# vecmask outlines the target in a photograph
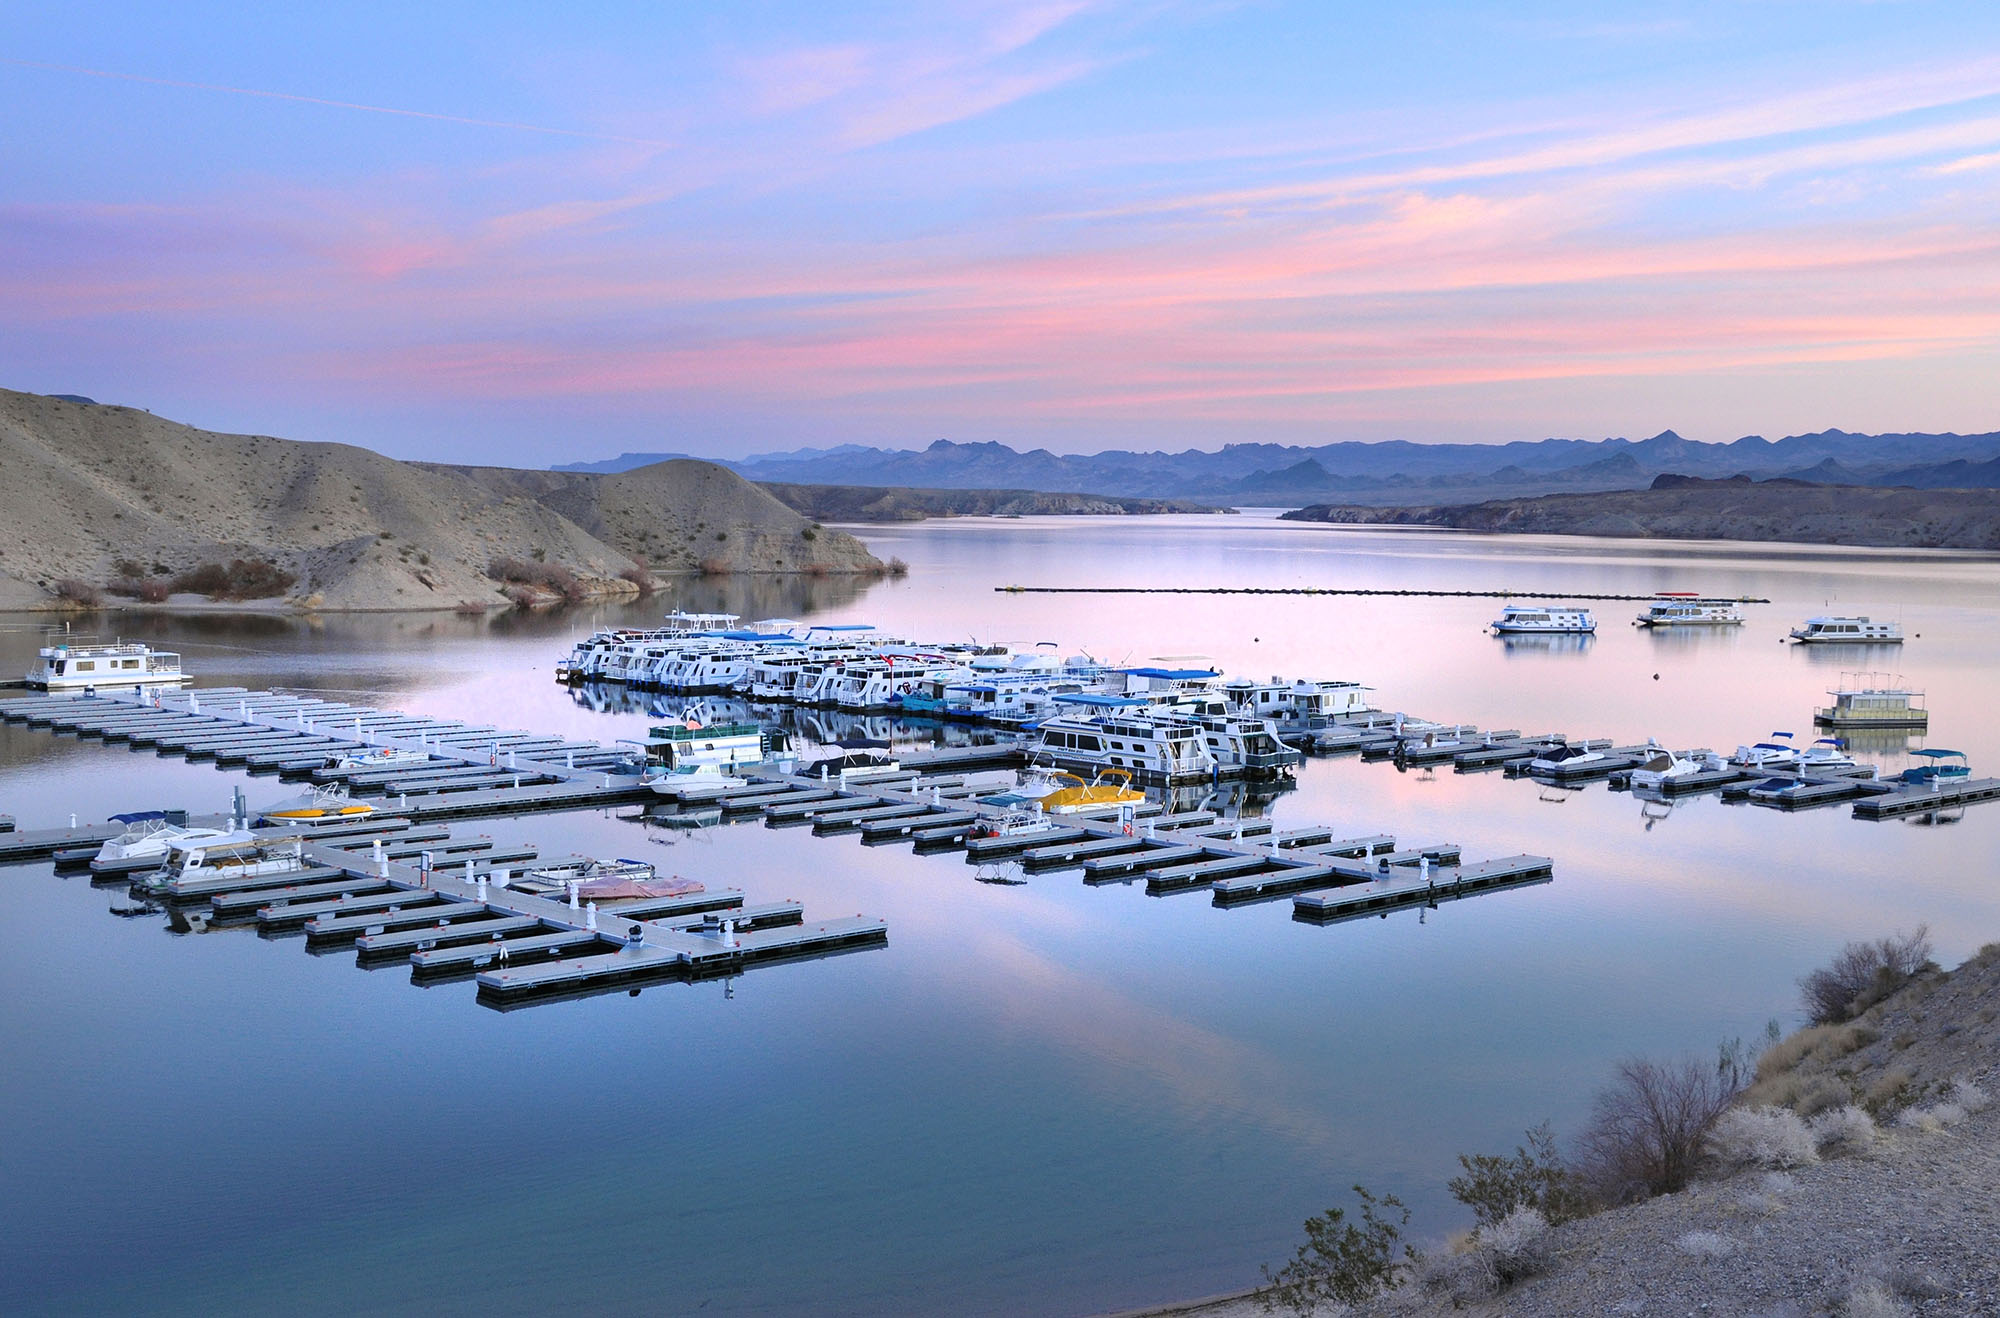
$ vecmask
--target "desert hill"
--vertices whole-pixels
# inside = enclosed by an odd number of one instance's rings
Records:
[[[1470,504],[1392,508],[1321,504],[1283,514],[1289,520],[1341,523],[1433,526],[1477,531],[1645,538],[1781,541],[1864,546],[2000,550],[2000,491],[1921,489],[1812,484],[1788,479],[1753,481],[1745,477],[1717,480],[1661,475],[1649,489],[1492,500]]]
[[[933,517],[1061,515],[1079,516],[1146,515],[1173,513],[1221,513],[1228,510],[1184,500],[1001,489],[977,490],[903,488],[761,482],[759,486],[799,513],[823,521],[860,522],[918,521]]]
[[[164,584],[206,564],[269,563],[293,579],[276,598],[323,609],[416,609],[501,601],[502,584],[487,574],[497,559],[568,572],[590,593],[631,593],[639,558],[654,572],[874,572],[882,567],[858,540],[820,528],[743,479],[713,464],[679,460],[609,476],[401,462],[359,447],[207,432],[135,410],[0,390],[0,510],[0,608],[45,606],[65,577],[97,588],[133,574]]]

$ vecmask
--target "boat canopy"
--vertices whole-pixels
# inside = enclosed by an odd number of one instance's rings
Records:
[[[1128,675],[1169,680],[1191,680],[1219,676],[1219,669],[1176,669],[1153,667],[1122,668],[1117,671]]]
[[[1944,758],[1966,759],[1965,753],[1957,750],[1924,748],[1914,750],[1908,753],[1914,756],[1921,757],[1935,761]]]
[[[1057,702],[1095,708],[1119,709],[1149,707],[1151,702],[1140,698],[1091,693],[1062,693],[1053,697]]]

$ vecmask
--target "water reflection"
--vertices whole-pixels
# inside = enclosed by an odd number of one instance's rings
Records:
[[[1497,637],[1502,643],[1503,653],[1509,658],[1551,655],[1579,656],[1588,652],[1596,640],[1596,633],[1576,633],[1536,634],[1508,633]]]

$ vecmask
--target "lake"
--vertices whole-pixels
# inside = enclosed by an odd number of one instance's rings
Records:
[[[1408,1202],[1418,1234],[1436,1238],[1470,1220],[1444,1189],[1459,1151],[1504,1151],[1544,1118],[1570,1133],[1617,1058],[1698,1053],[1797,1019],[1795,980],[1847,941],[1928,923],[1946,965],[2000,936],[2000,803],[1929,825],[1855,821],[1844,807],[1789,814],[1698,797],[1664,812],[1602,786],[1557,793],[1497,774],[1409,771],[1347,757],[1312,760],[1265,810],[1283,826],[1462,843],[1468,858],[1534,852],[1555,858],[1554,882],[1325,928],[1293,922],[1288,902],[1232,909],[1054,871],[1009,887],[978,882],[965,860],[748,823],[691,831],[646,826],[628,809],[473,822],[458,830],[604,856],[638,856],[712,885],[889,922],[885,949],[498,1013],[461,981],[430,988],[245,930],[175,935],[160,918],[113,918],[118,892],[36,865],[1,868],[0,1264],[11,1312],[539,1312],[572,1301],[609,1314],[1082,1314],[1240,1288],[1291,1252],[1303,1220],[1362,1183]],[[647,623],[670,605],[876,624],[933,638],[1053,642],[1110,661],[1203,655],[1233,674],[1361,679],[1385,709],[1490,726],[1728,748],[1787,729],[1809,739],[1811,711],[1847,669],[1890,670],[1929,694],[1932,745],[1967,751],[1978,773],[2000,761],[1991,677],[2000,595],[1994,560],[1967,555],[1374,531],[1292,524],[1253,512],[1234,517],[962,520],[857,529],[877,552],[912,564],[902,581],[706,581],[641,605],[537,616],[105,617],[95,625],[182,651],[203,684],[276,687],[607,741],[643,734],[653,715],[553,683],[552,664],[596,625]],[[239,785],[254,803],[285,793],[274,781],[8,726],[0,729],[0,808],[29,828],[159,805],[221,810]],[[1628,625],[1641,604],[1596,603],[1601,632],[1587,647],[1508,644],[1484,632],[1501,600],[1407,596],[1194,596],[995,593],[1006,586],[1248,586],[1762,596],[1742,628],[1659,636]],[[1908,645],[1842,654],[1782,643],[1788,629],[1827,611],[1901,619]],[[0,666],[20,672],[38,641],[35,618],[0,616]],[[1887,769],[1905,765],[1902,740],[1868,748]]]

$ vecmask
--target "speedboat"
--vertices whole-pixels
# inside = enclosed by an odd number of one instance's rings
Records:
[[[354,800],[344,787],[320,786],[294,797],[288,798],[260,811],[258,817],[267,822],[294,822],[317,821],[341,817],[358,817],[374,813],[375,806]]]
[[[1797,767],[1808,773],[1814,770],[1845,772],[1857,768],[1857,763],[1846,751],[1844,742],[1838,738],[1825,737],[1817,739],[1800,754]]]
[[[1788,742],[1792,734],[1788,732],[1774,732],[1771,737],[1786,739],[1782,741],[1774,740],[1739,746],[1729,760],[1731,764],[1756,770],[1784,769],[1788,770],[1797,768],[1801,757],[1799,749]]]
[[[1790,631],[1791,638],[1801,643],[1900,644],[1905,638],[1899,622],[1875,621],[1864,616],[1852,617],[1819,616],[1808,619],[1803,627]]]
[[[1603,752],[1583,746],[1563,744],[1554,747],[1529,762],[1529,770],[1539,772],[1567,772],[1583,768],[1592,763],[1607,759]]]
[[[1589,609],[1560,606],[1510,605],[1503,606],[1502,616],[1489,625],[1497,635],[1522,634],[1593,634],[1597,625]]]
[[[172,845],[181,842],[195,842],[216,839],[227,835],[227,830],[171,823],[165,811],[148,811],[112,816],[114,820],[128,825],[124,832],[103,844],[94,861],[107,865],[151,858],[164,858]],[[184,821],[184,813],[174,812]]]
[[[640,782],[660,795],[682,800],[713,798],[728,790],[748,785],[749,780],[725,773],[719,765],[712,763],[698,763],[675,769],[656,765],[649,769]]]
[[[1804,778],[1774,777],[1757,782],[1747,789],[1747,797],[1754,802],[1781,803],[1792,800],[1805,790],[1817,786]]]
[[[845,781],[863,781],[897,775],[902,772],[900,762],[890,751],[881,749],[855,749],[816,762],[804,770],[808,775],[825,779],[836,778]]]
[[[1669,788],[1676,782],[1726,767],[1721,758],[1709,750],[1694,750],[1678,755],[1659,749],[1630,773],[1629,784],[1632,788],[1661,790]]]

